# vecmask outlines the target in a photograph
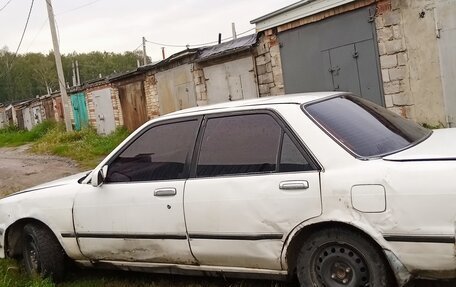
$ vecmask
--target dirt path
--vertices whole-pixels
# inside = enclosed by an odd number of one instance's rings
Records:
[[[36,155],[28,152],[29,146],[26,145],[15,148],[0,148],[0,197],[2,197],[13,192],[29,187],[76,173],[80,171],[80,168],[72,161],[68,159],[46,155]]]

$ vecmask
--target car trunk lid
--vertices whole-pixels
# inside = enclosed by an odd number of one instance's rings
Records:
[[[451,128],[445,129],[434,130],[432,134],[427,139],[416,145],[402,151],[383,157],[384,160],[393,161],[416,161],[439,160],[456,160],[456,128]]]

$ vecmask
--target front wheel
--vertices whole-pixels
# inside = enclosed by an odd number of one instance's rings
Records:
[[[26,224],[23,230],[23,258],[26,270],[31,276],[50,277],[55,281],[59,281],[63,278],[65,258],[64,252],[53,233],[43,226],[35,224]]]
[[[302,247],[298,256],[297,267],[297,274],[301,287],[385,287],[394,286],[387,264],[380,251],[360,234],[340,228],[331,228],[318,231],[310,235]]]

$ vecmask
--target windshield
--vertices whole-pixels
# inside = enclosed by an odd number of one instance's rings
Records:
[[[431,132],[412,121],[404,118],[378,105],[355,96],[346,95],[309,104],[304,106],[304,110],[323,128],[334,138],[358,156],[365,157],[377,157],[383,155],[390,154],[415,144],[426,138]]]

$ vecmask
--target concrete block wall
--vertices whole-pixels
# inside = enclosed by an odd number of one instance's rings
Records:
[[[435,0],[382,0],[377,3],[376,28],[386,106],[391,110],[406,117],[421,123],[425,123],[434,126],[444,125],[445,121],[443,94],[440,72],[438,46],[435,30],[435,21],[433,11],[435,4]]]
[[[113,106],[113,108],[115,123],[116,127],[122,126],[124,125],[123,116],[120,103],[119,93],[118,89],[112,86],[111,87],[111,98]]]
[[[385,0],[377,3],[377,11],[375,21],[375,25],[376,29],[379,55],[385,102],[387,108],[405,117],[414,119],[414,106],[410,91],[410,82],[409,71],[407,66],[408,58],[405,40],[403,30],[403,24],[401,20],[401,13],[395,4],[394,9],[391,0]]]
[[[148,118],[151,119],[156,118],[156,117],[160,116],[159,95],[158,96],[157,84],[155,76],[155,74],[147,74],[145,79],[144,82],[145,96],[146,104],[146,110]]]
[[[197,106],[203,106],[208,104],[208,97],[207,90],[206,81],[204,73],[203,68],[202,66],[196,63],[194,63],[192,69],[193,79],[195,86],[195,91]]]
[[[280,53],[280,48],[278,39],[271,29],[261,35],[254,53],[255,57],[255,64],[259,96],[262,97],[267,96],[284,95],[284,85]]]
[[[123,125],[123,118],[120,104],[120,100],[118,94],[118,89],[108,84],[100,86],[89,88],[85,91],[87,106],[89,121],[90,126],[96,128],[96,116],[93,97],[93,92],[99,90],[107,88],[111,89],[110,90],[111,100],[113,108],[114,118],[115,122],[115,126],[118,127]]]
[[[93,93],[94,89],[89,89],[85,91],[86,100],[87,104],[87,108],[89,123],[89,125],[95,128],[96,128],[96,118],[94,104],[93,97]]]

